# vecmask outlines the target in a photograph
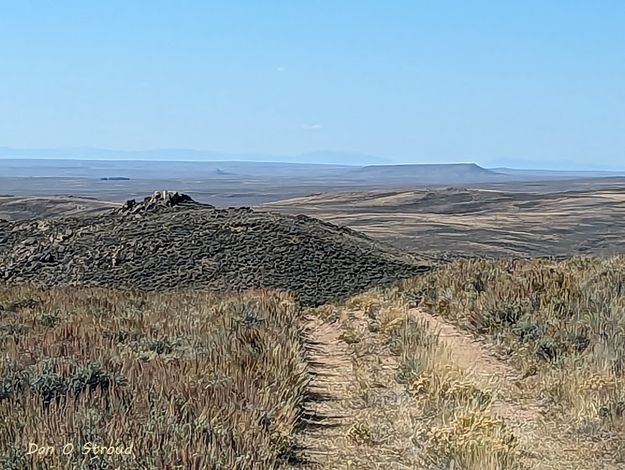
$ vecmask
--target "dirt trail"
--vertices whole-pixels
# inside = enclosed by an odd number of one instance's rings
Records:
[[[452,354],[455,362],[461,368],[471,372],[473,377],[480,383],[497,392],[491,407],[493,413],[505,419],[508,425],[512,427],[526,453],[525,457],[533,469],[558,469],[579,468],[580,463],[584,462],[584,468],[603,468],[596,461],[592,467],[586,458],[595,451],[589,443],[564,438],[562,429],[558,429],[544,418],[544,409],[535,397],[520,395],[515,385],[521,378],[519,372],[495,356],[487,343],[478,340],[441,319],[419,308],[408,311],[414,319],[425,321],[433,332],[438,332],[440,340],[444,343]]]
[[[463,369],[475,369],[474,371],[481,376],[488,377],[495,377],[510,380],[516,379],[518,375],[512,367],[497,359],[488,351],[486,346],[475,339],[468,334],[460,331],[454,326],[446,322],[439,317],[434,316],[421,309],[412,309],[408,312],[413,318],[427,322],[429,326],[433,331],[438,332],[442,341],[447,344],[454,355],[455,362]]]
[[[306,326],[308,361],[311,369],[312,381],[310,388],[310,395],[304,409],[306,431],[300,434],[298,445],[305,454],[305,468],[338,468],[345,463],[336,445],[336,440],[343,438],[352,420],[351,412],[345,402],[349,397],[349,390],[353,376],[352,364],[346,343],[340,339],[342,331],[338,325],[325,323],[318,318],[308,318]]]
[[[376,335],[366,335],[368,322],[365,314],[359,310],[348,310],[347,317],[329,324],[318,318],[310,318],[307,323],[309,358],[313,380],[311,386],[311,396],[305,408],[307,427],[299,434],[297,445],[301,449],[304,460],[303,468],[338,470],[377,469],[404,470],[423,468],[415,464],[414,446],[409,442],[413,434],[411,419],[406,416],[411,407],[405,406],[408,396],[403,386],[393,379],[399,366],[378,341],[382,338]],[[350,332],[363,336],[357,345],[350,345],[340,336]],[[371,348],[365,353],[356,353],[360,347]]]
[[[312,381],[305,409],[304,428],[297,437],[303,463],[294,468],[323,469],[402,469],[431,468],[422,464],[419,445],[414,442],[414,424],[422,418],[420,406],[394,378],[398,367],[397,358],[389,352],[384,335],[372,334],[368,331],[368,320],[362,311],[346,309],[343,319],[330,324],[312,315],[306,321],[307,349]],[[531,393],[520,393],[515,384],[520,380],[519,373],[492,353],[489,346],[441,319],[419,309],[411,309],[408,313],[412,318],[426,322],[433,333],[437,331],[456,365],[470,372],[477,385],[493,392],[492,413],[505,419],[519,440],[526,468],[539,469],[606,468],[587,460],[593,453],[592,445],[567,439],[563,430],[543,418],[543,406]],[[356,344],[347,344],[341,335],[355,333],[361,337]],[[354,432],[374,443],[354,440]]]
[[[541,408],[539,403],[533,399],[518,401],[514,403],[507,399],[515,388],[514,384],[521,379],[520,373],[493,355],[487,344],[476,339],[469,334],[461,331],[447,322],[420,309],[411,309],[409,313],[412,317],[418,320],[424,320],[432,331],[438,333],[439,337],[453,355],[454,362],[461,368],[472,373],[472,375],[483,387],[499,389],[500,397],[493,404],[493,410],[499,415],[518,427],[532,425],[541,418]]]

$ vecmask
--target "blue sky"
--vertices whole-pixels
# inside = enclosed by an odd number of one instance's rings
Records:
[[[241,153],[294,154],[322,149],[359,152],[386,157],[398,162],[477,162],[481,164],[565,168],[625,168],[625,1],[469,1],[327,0],[305,1],[71,1],[0,1],[0,146],[27,148],[84,146],[133,150],[172,147]]]

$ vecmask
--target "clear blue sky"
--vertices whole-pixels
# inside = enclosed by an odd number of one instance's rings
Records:
[[[405,162],[446,162],[469,161],[488,164],[625,169],[625,1],[603,1],[355,0],[277,1],[265,0],[173,1],[0,0],[0,147],[68,147],[85,146],[133,150],[172,147],[238,152],[293,154],[320,149],[362,152]]]

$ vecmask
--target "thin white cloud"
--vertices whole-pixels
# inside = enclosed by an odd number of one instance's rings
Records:
[[[322,126],[323,125],[314,123],[315,124],[302,124],[301,127],[302,129],[307,130],[318,130],[322,128]]]
[[[277,68],[276,66],[276,71],[281,73],[286,71],[287,70],[286,67],[282,66],[278,66]]]

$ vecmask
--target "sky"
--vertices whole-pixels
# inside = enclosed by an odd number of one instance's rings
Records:
[[[139,150],[171,147],[225,152],[289,155],[325,149],[367,153],[402,163],[476,162],[488,166],[578,169],[625,169],[625,2],[560,0],[489,1],[471,0],[340,0],[282,1],[272,0],[166,1],[0,0],[0,146],[23,148],[88,147]]]

